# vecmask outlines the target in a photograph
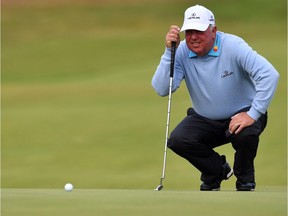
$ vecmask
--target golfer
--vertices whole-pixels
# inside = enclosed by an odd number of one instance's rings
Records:
[[[171,44],[176,41],[176,52],[172,92],[176,91],[180,84],[184,80],[190,95],[193,107],[188,109],[187,115],[176,127],[171,133],[168,142],[168,147],[180,156],[186,159],[201,172],[201,183],[200,190],[205,191],[215,191],[220,190],[221,182],[232,176],[233,172],[237,179],[236,184],[236,191],[254,191],[256,186],[254,161],[257,151],[260,136],[267,124],[267,109],[275,92],[279,78],[279,74],[267,60],[256,52],[242,39],[234,35],[218,31],[213,13],[203,6],[197,5],[186,9],[184,16],[184,22],[181,29],[173,24],[166,35],[166,48],[155,73],[152,79],[152,86],[160,96],[167,96],[169,91]],[[229,165],[224,155],[219,155],[214,148],[231,142],[235,152],[233,170]],[[185,31],[185,40],[181,41],[179,35],[181,31]]]

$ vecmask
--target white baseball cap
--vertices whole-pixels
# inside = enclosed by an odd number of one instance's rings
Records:
[[[210,24],[214,25],[215,23],[215,19],[213,13],[205,7],[198,5],[190,7],[186,10],[184,16],[184,20],[183,25],[181,29],[181,32],[186,30],[190,30],[206,31],[208,27]]]

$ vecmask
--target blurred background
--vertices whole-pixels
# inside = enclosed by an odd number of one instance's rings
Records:
[[[168,99],[157,96],[150,83],[164,49],[165,36],[171,24],[182,25],[184,11],[192,5],[200,4],[212,10],[215,16],[218,30],[238,35],[273,64],[280,74],[280,81],[276,95],[269,108],[269,123],[261,138],[256,163],[256,180],[259,187],[286,186],[287,172],[287,2],[283,0],[272,1],[252,0],[204,0],[198,1],[174,0],[94,0],[2,0],[2,117],[1,172],[2,188],[63,188],[65,183],[70,182],[77,188],[130,188],[153,189],[158,185],[162,170],[163,156]],[[199,189],[200,173],[184,160],[168,150],[165,189]],[[185,115],[186,110],[191,104],[185,84],[172,96],[171,131]],[[225,154],[232,165],[234,152],[230,144],[217,148],[218,153]],[[223,183],[223,187],[234,188],[235,176],[230,180]]]

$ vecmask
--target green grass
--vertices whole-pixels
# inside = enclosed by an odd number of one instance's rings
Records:
[[[67,215],[74,216],[78,216],[81,212],[81,215],[86,216],[98,215],[99,216],[122,216],[131,215],[144,216],[149,215],[153,216],[160,215],[171,216],[180,215],[184,216],[193,215],[199,215],[208,216],[212,215],[219,216],[227,215],[240,216],[246,215],[261,216],[270,216],[274,215],[281,216],[286,216],[286,201],[287,197],[284,187],[269,187],[267,188],[261,188],[256,192],[236,192],[228,190],[217,192],[211,192],[163,190],[159,192],[151,190],[135,190],[87,189],[76,189],[71,192],[65,192],[64,189],[6,189],[2,190],[2,214],[12,216],[39,216],[37,215],[46,216],[50,215],[57,216]]]
[[[171,24],[182,25],[183,11],[190,5],[185,1],[156,1],[152,4],[124,2],[115,4],[79,4],[44,5],[23,5],[3,6],[2,11],[2,140],[1,148],[2,188],[62,188],[66,182],[72,182],[77,188],[144,189],[154,188],[158,184],[161,173],[166,120],[167,98],[159,98],[149,84],[163,52],[165,35]],[[260,188],[275,186],[285,187],[287,183],[287,77],[286,73],[287,69],[287,34],[285,1],[260,3],[256,0],[235,1],[222,0],[217,2],[209,1],[205,2],[215,13],[219,30],[240,35],[254,48],[271,62],[279,72],[281,77],[277,92],[269,110],[269,123],[261,138],[261,142],[256,160],[256,181]],[[199,173],[185,161],[168,151],[166,190],[198,190],[200,182]],[[171,121],[171,129],[183,118],[190,103],[184,84],[173,97]],[[231,146],[227,145],[216,150],[225,154],[232,165],[234,151]],[[235,177],[224,183],[223,188],[234,188]],[[265,196],[276,195],[279,193],[268,192]],[[186,197],[191,193],[180,192]],[[14,191],[8,190],[8,195]]]
[[[221,192],[199,192],[200,176],[198,171],[181,158],[168,151],[166,177],[163,191],[159,192],[151,190],[158,186],[162,169],[167,103],[167,98],[158,97],[150,85],[152,76],[163,52],[165,35],[171,24],[182,24],[184,11],[191,3],[186,1],[158,0],[149,1],[109,0],[101,3],[80,3],[76,0],[68,4],[63,1],[26,1],[20,4],[5,0],[1,10],[2,39],[1,68],[1,98],[2,102],[1,149],[1,215],[6,216],[59,216],[66,215],[75,216],[148,215],[183,216],[190,215],[217,216],[224,215],[283,216],[287,214],[287,47],[287,37],[286,2],[282,0],[277,2],[269,1],[264,3],[259,0],[232,0],[206,1],[202,3],[213,10],[219,30],[240,35],[256,50],[270,61],[281,75],[278,89],[269,109],[269,123],[262,136],[255,162],[257,187],[255,192],[249,193],[235,192],[235,177],[223,182]],[[185,84],[173,96],[171,119],[171,129],[182,119],[190,103]],[[219,153],[227,155],[228,160],[232,165],[234,152],[230,144],[216,149]],[[66,182],[72,182],[76,190],[70,193],[65,192],[63,188]]]

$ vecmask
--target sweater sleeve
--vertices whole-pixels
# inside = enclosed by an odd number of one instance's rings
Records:
[[[266,112],[276,90],[278,82],[279,75],[275,68],[265,58],[260,55],[250,47],[249,47],[247,43],[241,40],[238,45],[236,51],[238,65],[239,63],[243,69],[255,84],[255,88],[256,92],[255,96],[252,102],[250,110],[247,112],[249,116],[255,120],[257,120],[260,116]]]
[[[171,54],[171,50],[170,48],[166,48],[164,53],[161,58],[160,62],[152,79],[152,83],[151,83],[157,94],[161,96],[166,96],[169,94],[170,74]],[[176,52],[173,81],[172,92],[175,92],[180,85],[180,84],[184,77],[180,67],[179,66],[179,57],[177,57],[180,45],[176,51]]]

